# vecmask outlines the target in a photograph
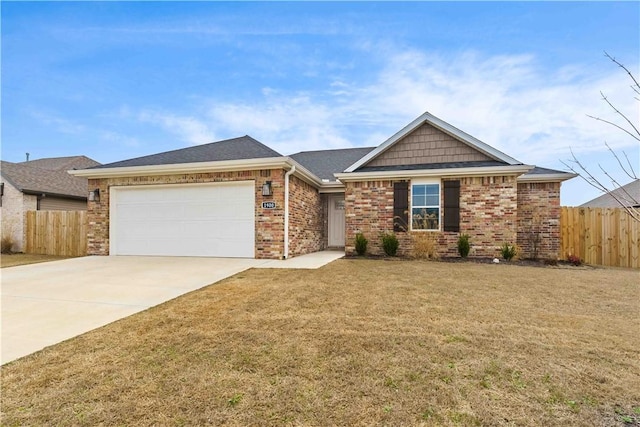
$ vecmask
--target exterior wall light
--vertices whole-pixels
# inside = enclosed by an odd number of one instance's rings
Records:
[[[95,189],[95,190],[89,192],[88,199],[90,201],[92,201],[98,203],[100,202],[100,191],[99,189]]]
[[[273,196],[272,183],[271,181],[267,181],[263,184],[262,189],[262,195],[265,196]]]

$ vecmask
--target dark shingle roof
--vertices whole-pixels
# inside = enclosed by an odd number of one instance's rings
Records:
[[[301,152],[288,156],[299,163],[321,179],[327,179],[331,181],[337,181],[333,174],[342,172],[351,165],[374,149],[376,147],[365,147],[361,148],[357,148],[326,150]]]
[[[0,171],[3,178],[20,191],[30,193],[43,193],[52,195],[69,196],[76,198],[86,198],[88,193],[87,180],[86,178],[75,177],[67,173],[66,166],[58,166],[64,169],[51,169],[35,167],[31,166],[31,162],[14,163],[2,161]],[[99,163],[87,158],[90,162],[92,166]],[[46,159],[40,159],[40,164],[45,163]],[[50,165],[57,163],[54,158]],[[67,166],[67,162],[60,162]]]
[[[85,156],[71,156],[67,157],[46,158],[16,163],[21,165],[51,170],[61,170],[65,171],[75,169],[84,169],[100,165],[100,163]]]
[[[97,168],[130,167],[175,164],[249,159],[279,157],[282,155],[249,136],[244,136],[238,138],[230,139],[156,154],[120,161],[99,166]]]
[[[579,206],[581,207],[604,208],[610,208],[621,207],[620,201],[627,207],[640,207],[640,179],[637,179],[625,185],[591,200]]]
[[[528,171],[525,175],[529,175],[558,174],[566,174],[570,175],[572,174],[564,171],[563,171],[535,166],[534,168]]]
[[[474,167],[484,167],[505,166],[509,165],[505,162],[491,160],[489,161],[478,161],[456,162],[440,163],[422,164],[387,166],[362,167],[356,170],[356,172],[376,172],[399,171],[423,170],[438,169],[463,168]]]

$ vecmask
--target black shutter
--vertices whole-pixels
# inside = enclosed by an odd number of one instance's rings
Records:
[[[409,195],[408,188],[409,183],[405,181],[403,182],[394,182],[394,193],[393,226],[394,232],[404,232],[408,231],[408,213],[409,203],[408,199]]]
[[[455,181],[444,181],[444,231],[453,232],[460,232],[460,181]]]

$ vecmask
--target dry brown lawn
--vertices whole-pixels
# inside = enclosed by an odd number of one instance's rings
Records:
[[[30,254],[16,253],[14,254],[2,254],[0,257],[0,267],[2,268],[30,264],[52,261],[65,259],[70,258],[65,256],[42,255],[36,254]]]
[[[340,260],[318,270],[251,270],[2,367],[2,425],[347,425],[352,426],[475,425],[562,426],[636,425],[640,423],[640,361],[639,322],[640,288],[638,271],[615,269],[549,268],[409,261]]]

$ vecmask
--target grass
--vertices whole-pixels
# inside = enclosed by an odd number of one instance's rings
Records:
[[[318,270],[252,270],[14,362],[2,367],[2,425],[444,425],[455,426],[506,425],[557,426],[630,425],[640,423],[640,354],[638,336],[639,283],[637,270],[540,268],[498,265],[342,259]]]
[[[15,253],[13,254],[2,254],[0,257],[0,267],[2,268],[30,264],[52,261],[60,260],[70,258],[65,256],[44,255],[34,254]]]

